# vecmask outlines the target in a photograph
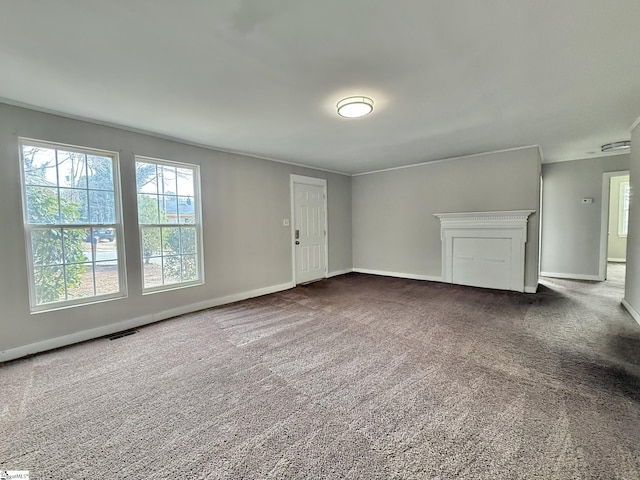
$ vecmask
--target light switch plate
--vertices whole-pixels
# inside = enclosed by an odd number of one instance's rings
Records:
[[[593,202],[593,198],[582,198],[581,203],[584,204],[592,204]]]
[[[290,224],[289,219],[283,219],[283,226],[286,227],[290,226]]]

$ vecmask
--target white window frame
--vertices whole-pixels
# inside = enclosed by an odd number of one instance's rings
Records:
[[[624,181],[619,183],[619,205],[618,228],[618,237],[627,237],[628,233],[629,213],[630,204],[630,185],[629,181]],[[629,191],[627,196],[626,191]]]
[[[19,137],[18,141],[20,169],[20,179],[22,195],[23,225],[24,230],[28,276],[29,287],[30,309],[32,314],[88,305],[127,297],[126,267],[122,215],[122,203],[121,199],[119,157],[117,152],[110,151],[75,145],[66,144],[23,137]],[[28,219],[27,188],[24,169],[23,146],[29,146],[60,150],[89,155],[108,157],[112,159],[113,188],[115,208],[115,222],[111,224],[100,224],[92,222],[68,224],[63,223],[53,224],[31,224]],[[86,229],[97,228],[111,228],[115,229],[119,287],[118,292],[57,301],[43,304],[37,304],[35,277],[35,269],[32,246],[32,231],[43,228],[55,229],[60,228]],[[91,262],[97,262],[94,257]]]
[[[179,289],[202,285],[205,283],[202,225],[201,178],[199,165],[185,162],[161,159],[147,156],[136,155],[135,160],[136,166],[138,162],[152,163],[158,166],[168,166],[178,168],[185,168],[192,169],[194,177],[194,224],[175,223],[143,224],[138,221],[138,231],[139,241],[142,291],[143,295],[159,293]],[[196,260],[198,271],[198,279],[191,281],[187,281],[161,285],[150,287],[145,287],[143,235],[143,228],[157,228],[186,227],[195,227],[196,231]],[[136,215],[138,215],[138,195],[144,192],[139,192],[137,186],[137,176],[136,178]]]

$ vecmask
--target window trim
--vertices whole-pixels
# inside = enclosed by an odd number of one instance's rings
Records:
[[[138,192],[136,176],[136,216],[138,227],[138,234],[140,259],[142,295],[148,295],[197,286],[205,285],[204,253],[202,214],[201,182],[200,165],[186,162],[162,159],[143,155],[134,155],[134,166],[139,162],[150,163],[178,168],[190,168],[194,173],[194,224],[165,223],[159,224],[140,224],[138,216],[138,195],[142,192]],[[194,226],[196,230],[197,249],[196,249],[198,272],[198,279],[191,281],[174,283],[145,288],[144,281],[144,256],[142,228],[180,227],[182,226]]]
[[[23,229],[25,244],[25,256],[27,267],[29,293],[30,313],[35,314],[82,306],[86,306],[127,297],[128,293],[126,270],[126,253],[124,243],[124,226],[122,208],[122,198],[120,178],[120,165],[118,152],[56,142],[34,139],[26,137],[18,137],[18,156],[20,176]],[[27,188],[24,167],[23,146],[29,146],[60,150],[83,154],[110,157],[112,162],[113,187],[115,210],[115,220],[113,224],[80,223],[74,224],[32,224],[28,222],[27,199]],[[35,269],[32,245],[31,231],[44,228],[68,228],[77,229],[98,228],[114,228],[116,237],[116,250],[118,258],[118,270],[119,292],[76,298],[41,304],[37,303],[35,279]],[[61,187],[58,182],[57,188]]]

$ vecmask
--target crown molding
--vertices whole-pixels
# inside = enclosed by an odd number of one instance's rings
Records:
[[[451,161],[471,158],[495,154],[511,152],[535,148],[538,149],[541,160],[542,158],[542,151],[539,145],[527,145],[529,146],[524,146],[505,149],[485,152],[441,159],[402,166],[388,168],[371,171],[351,174],[352,177],[373,174],[404,169],[417,167]]]
[[[270,157],[253,154],[235,150],[221,148],[186,140],[180,138],[110,122],[67,113],[8,99],[4,97],[0,97],[0,104],[16,107],[73,120],[115,129],[169,141],[189,146],[205,149],[214,152],[236,155],[283,164],[350,177],[351,174],[343,172],[282,160]]]

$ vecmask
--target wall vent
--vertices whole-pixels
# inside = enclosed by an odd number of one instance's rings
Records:
[[[128,329],[130,330],[125,330],[112,335],[107,337],[110,340],[114,340],[138,333],[138,329]]]

